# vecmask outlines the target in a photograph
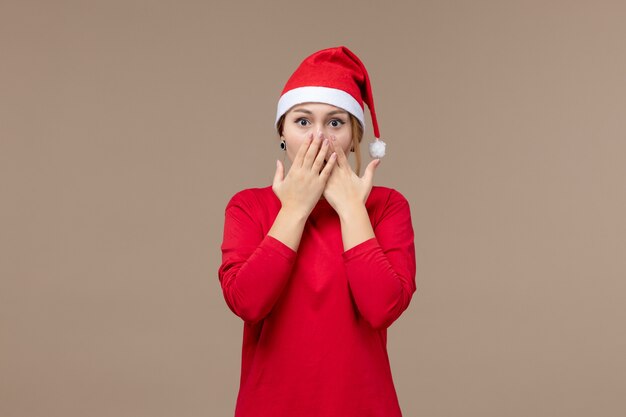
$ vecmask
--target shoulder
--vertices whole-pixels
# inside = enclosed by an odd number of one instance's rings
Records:
[[[237,206],[244,208],[251,209],[265,207],[276,203],[277,198],[274,193],[271,186],[265,187],[249,188],[236,192],[230,199],[227,204],[226,209],[230,207]]]
[[[407,198],[398,190],[391,188],[379,186],[374,186],[371,191],[365,206],[370,214],[370,216],[374,227],[377,228],[382,222],[389,223],[410,221],[411,215],[411,210]]]
[[[230,219],[230,223],[235,222],[248,228],[253,228],[263,235],[269,231],[280,209],[280,201],[273,191],[271,186],[266,187],[244,189],[235,193],[228,202],[225,209],[226,220]]]
[[[382,186],[373,186],[368,199],[367,203],[373,206],[384,206],[400,204],[404,204],[409,205],[408,201],[404,195],[399,191],[393,188],[386,187]]]

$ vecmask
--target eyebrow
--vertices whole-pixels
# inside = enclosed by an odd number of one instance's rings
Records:
[[[327,116],[338,114],[348,114],[348,112],[343,110],[335,110],[333,111],[329,112],[328,111]],[[295,109],[294,112],[299,112],[307,114],[314,114],[310,111],[305,109]]]

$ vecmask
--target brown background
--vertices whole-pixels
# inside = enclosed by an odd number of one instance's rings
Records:
[[[0,217],[0,415],[4,417],[141,416],[231,416],[238,387],[242,323],[224,304],[217,277],[225,203],[238,189],[270,184],[276,158],[282,157],[272,125],[278,96],[288,76],[306,55],[323,48],[345,44],[362,58],[371,74],[382,136],[390,145],[374,183],[397,188],[410,200],[416,237],[419,289],[406,313],[389,329],[389,353],[402,409],[406,416],[613,416],[626,414],[625,296],[626,255],[626,3],[617,1],[420,1],[403,3],[359,1],[310,2],[104,1],[0,1]]]

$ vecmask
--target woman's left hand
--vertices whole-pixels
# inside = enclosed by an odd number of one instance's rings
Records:
[[[349,211],[355,204],[364,205],[372,188],[374,172],[380,163],[380,159],[375,159],[368,164],[362,177],[358,177],[352,169],[346,156],[342,148],[336,141],[334,136],[331,136],[329,141],[332,149],[337,155],[336,163],[326,184],[323,194],[326,199],[340,216],[344,211]]]

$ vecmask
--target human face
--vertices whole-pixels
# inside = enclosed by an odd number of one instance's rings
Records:
[[[352,129],[350,121],[349,113],[342,109],[325,103],[303,103],[293,107],[286,113],[283,129],[283,136],[286,143],[286,149],[289,159],[293,161],[300,146],[312,132],[316,137],[319,132],[322,132],[324,138],[330,138],[331,134],[336,137],[336,146],[340,146],[346,155],[348,155],[352,140]],[[333,151],[332,147],[329,147],[325,159],[327,161]]]

